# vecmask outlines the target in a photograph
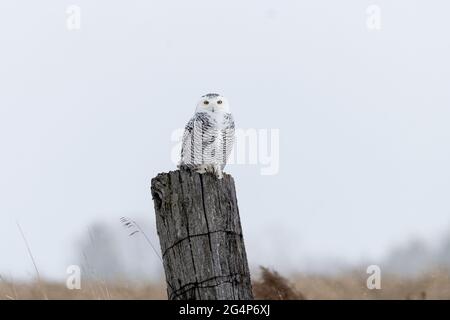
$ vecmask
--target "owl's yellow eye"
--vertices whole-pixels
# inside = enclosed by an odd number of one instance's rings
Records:
[[[218,104],[222,104],[222,100],[218,100],[217,103]]]
[[[208,105],[209,103],[210,102],[206,100],[202,103],[204,103],[204,105]]]

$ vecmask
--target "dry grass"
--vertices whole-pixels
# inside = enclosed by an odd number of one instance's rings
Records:
[[[450,280],[448,272],[442,272],[430,273],[414,278],[404,278],[397,276],[387,275],[383,275],[380,290],[369,290],[366,286],[366,274],[353,272],[355,273],[327,277],[325,276],[304,276],[300,275],[293,278],[294,288],[301,291],[304,295],[306,299],[450,299]]]
[[[301,275],[293,276],[288,280],[274,271],[263,268],[252,285],[257,299],[283,300],[292,299],[450,299],[450,278],[448,272],[429,273],[419,277],[409,279],[396,276],[382,276],[382,290],[369,290],[366,286],[366,274],[357,272],[335,276],[321,276]],[[67,290],[64,284],[44,282],[39,286],[38,282],[32,283],[12,283],[0,278],[0,299],[56,299],[166,299],[165,287],[161,284],[143,285],[138,286],[125,283],[112,285],[100,282],[83,283],[82,290]]]
[[[125,284],[118,284],[114,285],[97,282],[84,284],[80,290],[68,290],[64,284],[47,282],[42,283],[40,288],[37,282],[23,283],[8,283],[4,282],[0,284],[0,299],[9,299],[13,300],[20,299],[45,299],[42,293],[41,288],[49,299],[61,299],[65,300],[76,299],[99,300],[122,299],[166,299],[167,296],[163,285],[151,285],[133,286]]]
[[[254,294],[257,299],[274,300],[303,300],[304,298],[303,294],[298,290],[285,278],[278,274],[278,272],[270,270],[261,266],[261,274],[260,279],[253,282],[253,290]]]

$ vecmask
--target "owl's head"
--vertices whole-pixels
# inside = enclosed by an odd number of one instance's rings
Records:
[[[201,97],[200,101],[198,103],[196,108],[196,112],[202,112],[223,113],[229,113],[230,111],[229,105],[227,99],[224,97],[218,94],[214,93],[210,93]]]

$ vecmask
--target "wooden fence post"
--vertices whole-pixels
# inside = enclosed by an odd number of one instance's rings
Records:
[[[250,276],[244,244],[233,178],[226,173],[221,181],[210,174],[201,174],[184,169],[160,174],[152,179],[151,190],[155,208],[157,229],[161,247],[169,300],[222,300],[226,299],[235,300],[253,299]]]

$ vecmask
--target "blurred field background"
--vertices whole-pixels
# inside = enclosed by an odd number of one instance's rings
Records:
[[[366,278],[364,273],[356,271],[336,276],[310,275],[295,275],[287,279],[280,275],[275,271],[261,268],[257,277],[253,282],[253,288],[256,299],[281,300],[304,299],[416,299],[420,300],[427,299],[450,299],[450,282],[449,271],[438,271],[425,274],[412,278],[406,278],[390,275],[382,277],[382,288],[370,290],[366,288]],[[83,283],[81,290],[68,290],[64,284],[53,282],[42,282],[15,283],[4,281],[0,282],[0,299],[88,299],[99,300],[122,299],[166,299],[164,283],[143,284],[120,282],[115,283],[97,282],[91,282]]]
[[[315,262],[312,268],[316,271],[301,266],[296,270],[284,270],[282,262],[278,266],[260,267],[251,265],[252,273],[253,289],[256,299],[428,299],[450,299],[450,232],[441,235],[438,242],[432,243],[416,238],[394,247],[384,258],[378,261],[362,261],[358,264],[346,264],[339,260]],[[144,220],[135,223],[138,227],[125,229],[119,222],[115,224],[98,223],[90,226],[85,234],[81,234],[72,251],[74,255],[70,261],[81,268],[81,290],[68,290],[65,284],[65,279],[46,278],[45,274],[38,282],[39,264],[43,257],[35,257],[30,246],[29,259],[30,272],[27,278],[15,278],[9,275],[0,274],[0,299],[163,299],[167,299],[162,266],[159,255],[159,246],[157,236],[149,222]],[[381,268],[381,289],[368,289],[366,283],[369,276],[366,269],[373,263]]]

